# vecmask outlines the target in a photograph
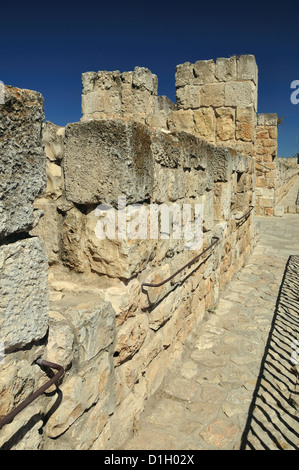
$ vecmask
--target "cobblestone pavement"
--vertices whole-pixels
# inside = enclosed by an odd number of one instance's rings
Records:
[[[239,272],[221,295],[216,308],[208,313],[198,329],[188,340],[180,361],[171,369],[159,388],[148,401],[145,409],[139,418],[137,432],[125,445],[123,449],[166,450],[207,450],[276,449],[299,450],[299,416],[297,351],[299,355],[299,215],[286,214],[282,217],[255,218],[260,233],[259,240],[246,266]]]

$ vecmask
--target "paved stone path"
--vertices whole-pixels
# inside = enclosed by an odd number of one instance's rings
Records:
[[[203,450],[276,449],[299,450],[299,417],[297,351],[299,355],[299,215],[286,214],[282,217],[260,217],[255,219],[260,232],[259,240],[247,264],[235,277],[221,296],[215,310],[208,312],[203,322],[187,343],[181,360],[172,368],[155,394],[149,399],[137,425],[137,433],[125,444],[124,449],[165,450]]]

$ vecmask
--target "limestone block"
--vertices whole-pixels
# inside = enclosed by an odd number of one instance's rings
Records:
[[[239,139],[243,141],[247,141],[249,142],[254,141],[254,124],[251,122],[237,122],[236,127],[236,139]]]
[[[187,62],[176,66],[175,82],[176,88],[180,87],[185,86],[192,83],[194,79],[193,68],[193,64],[189,63],[191,62]]]
[[[149,126],[156,127],[162,129],[167,129],[167,118],[170,112],[175,110],[176,108],[175,104],[166,96],[158,96],[153,100],[154,104],[153,114],[146,117],[146,122]]]
[[[143,88],[155,95],[157,95],[158,85],[158,80],[156,75],[152,74],[152,72],[148,69],[144,67],[140,67],[136,66],[134,70],[132,77],[132,83],[133,87],[142,88]]]
[[[259,206],[262,207],[267,208],[272,208],[274,205],[274,200],[272,198],[264,197],[260,197],[259,202]]]
[[[215,220],[220,221],[229,219],[231,203],[231,187],[229,183],[215,183],[214,192],[214,216]]]
[[[250,123],[254,122],[255,118],[255,114],[253,109],[252,106],[246,107],[242,107],[238,106],[236,110],[236,121],[240,122],[241,123]]]
[[[269,133],[269,137],[272,139],[277,139],[277,125],[272,125],[274,126],[270,126],[268,127]]]
[[[215,147],[213,151],[214,175],[214,182],[226,182],[230,181],[233,165],[233,159],[231,150],[223,147]]]
[[[42,141],[45,148],[45,152],[47,157],[50,161],[54,161],[59,162],[63,159],[64,143],[64,134],[65,130],[64,127],[59,126],[54,124],[47,120],[43,125],[42,130]]]
[[[0,393],[1,397],[0,410],[0,416],[3,416],[10,412],[12,409],[18,405],[34,391],[36,384],[35,378],[40,369],[36,364],[34,365],[30,364],[27,360],[19,360],[21,361],[6,362],[1,366],[0,385]]]
[[[178,109],[195,109],[200,108],[201,104],[201,98],[200,100],[201,92],[201,88],[197,86],[191,85],[186,85],[186,86],[178,88],[176,91],[176,95],[177,105]]]
[[[274,209],[274,216],[278,217],[282,217],[284,214],[284,206],[275,206]]]
[[[170,170],[155,163],[154,170],[154,180],[153,191],[152,204],[162,204],[168,202],[168,184],[169,186],[168,179],[170,174]]]
[[[85,219],[81,211],[73,207],[72,209],[68,210],[63,220],[61,238],[62,249],[61,253],[62,261],[72,269],[78,272],[84,272],[89,270],[89,264],[87,259],[83,256],[84,240],[81,235],[85,233]]]
[[[204,106],[218,107],[225,106],[233,106],[235,105],[230,103],[226,102],[225,97],[225,86],[230,85],[230,82],[226,84],[220,82],[218,83],[209,84],[201,86],[201,105]]]
[[[194,111],[194,128],[195,134],[199,137],[201,137],[210,142],[215,142],[215,137],[216,121],[214,109],[210,107],[211,108],[204,108],[198,109]]]
[[[153,255],[156,245],[156,240],[150,238],[150,215],[149,206],[136,205],[134,206],[128,206],[125,211],[115,211],[112,207],[107,210],[101,210],[99,205],[96,210],[90,212],[86,217],[86,224],[83,232],[79,235],[83,249],[84,257],[89,263],[91,269],[95,272],[113,277],[124,279],[129,279],[144,269],[150,259]],[[105,231],[108,224],[111,229],[111,232]],[[115,224],[113,228],[113,220],[115,220]]]
[[[46,184],[46,158],[41,137],[42,124],[44,117],[42,96],[37,92],[5,86],[5,103],[0,106],[0,139],[1,143],[0,156],[0,238],[19,232],[28,231],[37,223],[32,202],[45,191]]]
[[[213,60],[199,60],[201,61],[196,61],[193,68],[194,72],[195,79],[193,81],[194,84],[199,85],[207,84],[216,82],[217,81],[215,77],[215,64]]]
[[[234,55],[233,57],[227,58],[217,58],[216,61],[215,74],[216,78],[220,81],[224,81],[225,82],[238,79],[237,78],[237,63],[236,58]]]
[[[75,332],[78,345],[79,355],[79,360],[81,364],[86,361],[90,361],[109,347],[114,342],[115,328],[115,312],[110,302],[103,302],[91,302],[77,305],[76,308],[70,307],[64,313],[65,317],[69,319],[69,323],[73,326]]]
[[[45,194],[46,197],[50,198],[55,200],[62,196],[63,185],[63,181],[62,168],[58,165],[48,160],[47,163],[46,169],[47,173],[47,184]]]
[[[120,91],[117,87],[113,87],[107,90],[105,89],[96,89],[93,91],[86,94],[82,94],[82,101],[81,105],[82,109],[82,116],[96,113],[102,113],[106,114],[117,113],[121,112],[122,107]]]
[[[108,353],[105,352],[83,369],[81,368],[78,374],[70,376],[68,380],[64,380],[60,386],[60,389],[64,398],[59,407],[59,412],[52,413],[44,429],[46,435],[51,438],[56,438],[62,434],[79,419],[82,414],[96,404],[103,395],[111,372],[111,366]]]
[[[260,126],[277,126],[277,114],[275,113],[259,113],[257,116],[257,125]]]
[[[158,131],[152,134],[152,138],[151,147],[154,159],[157,163],[163,167],[170,168],[177,168],[181,163],[182,159],[182,155],[180,138],[176,135]],[[174,112],[175,115],[178,112]],[[188,113],[192,111],[187,111]],[[185,113],[185,111],[182,112]]]
[[[77,351],[77,346],[75,340],[75,335],[73,329],[59,312],[55,311],[49,311],[49,332],[47,344],[44,356],[45,359],[51,361],[54,357],[56,362],[61,365],[66,369],[70,366],[74,359],[74,355]]]
[[[180,169],[173,169],[169,171],[168,186],[168,200],[173,202],[184,197],[185,193],[185,183],[184,172],[182,168],[178,168]]]
[[[61,236],[60,227],[60,215],[58,214],[56,205],[55,201],[50,200],[45,198],[40,198],[35,201],[34,206],[38,209],[43,211],[43,215],[40,220],[37,226],[30,231],[30,235],[37,236],[43,240],[48,257],[48,261],[50,265],[56,262],[59,262],[59,257]]]
[[[42,241],[39,238],[35,237],[17,241],[17,242],[0,246],[0,276],[1,280],[0,291],[0,340],[5,344],[5,348],[11,350],[23,347],[33,341],[42,339],[46,334],[48,327],[48,302],[47,273],[48,267],[47,258]]]
[[[194,133],[194,126],[193,111],[189,109],[188,110],[182,109],[177,110],[179,111],[174,111],[170,113],[167,122],[170,131],[184,131],[190,133]]]
[[[217,140],[224,141],[230,140],[235,138],[235,112],[234,108],[224,107],[220,107],[216,109],[216,136]]]
[[[237,78],[240,80],[251,80],[253,81],[256,86],[258,82],[258,70],[256,62],[255,57],[254,55],[242,55],[237,58]]]
[[[201,140],[195,136],[191,136],[185,133],[181,133],[177,136],[179,136],[182,153],[182,164],[184,169],[192,170],[191,169],[204,171],[205,170],[209,171],[211,161],[210,157],[212,146],[203,140]]]
[[[251,81],[240,81],[236,82],[235,81],[231,82],[227,82],[225,85],[225,103],[224,101],[225,106],[235,106],[245,108],[250,106],[255,107],[256,89]]]
[[[214,221],[214,198],[212,193],[211,192],[207,192],[202,196],[201,201],[203,205],[203,226],[204,232],[209,231],[213,229]]]
[[[86,72],[81,75],[82,82],[83,88],[83,93],[87,93],[91,91],[93,91],[97,77],[97,76],[96,72]]]
[[[150,146],[150,134],[145,126],[135,123],[126,123],[119,121],[109,121],[104,120],[67,124],[66,131],[64,167],[66,198],[78,204],[92,204],[96,203],[117,204],[119,196],[124,195],[127,199],[127,203],[140,202],[150,197],[152,193],[152,171],[153,167],[152,154]]]
[[[148,320],[145,314],[139,314],[134,317],[127,320],[118,330],[116,334],[115,353],[114,351],[115,362],[115,366],[116,366],[131,358],[138,352],[145,340],[148,329]]]

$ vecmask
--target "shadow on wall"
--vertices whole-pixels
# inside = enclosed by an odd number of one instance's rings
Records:
[[[299,297],[298,293],[299,285],[299,256],[291,256],[288,260],[279,293],[270,333],[268,338],[257,384],[253,396],[245,429],[242,438],[240,450],[299,450],[299,434],[298,430],[299,412],[299,353]]]

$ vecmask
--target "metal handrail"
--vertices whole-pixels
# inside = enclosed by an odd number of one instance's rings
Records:
[[[12,411],[3,417],[0,421],[0,429],[5,425],[11,423],[15,417],[17,415],[43,393],[52,385],[58,381],[63,375],[65,371],[61,365],[44,360],[39,359],[35,362],[40,365],[52,368],[59,371],[51,379],[38,389],[38,390],[28,397]]]
[[[212,237],[216,239],[212,244],[186,264],[169,277],[161,282],[156,284],[147,283],[143,283],[142,282],[141,287],[147,286],[148,287],[159,287],[163,285],[173,279],[175,276],[195,262],[209,250],[221,240],[217,237]]]
[[[249,215],[254,208],[254,206],[249,206],[249,210],[246,213],[239,217],[237,217],[234,219],[238,221],[241,220]]]

